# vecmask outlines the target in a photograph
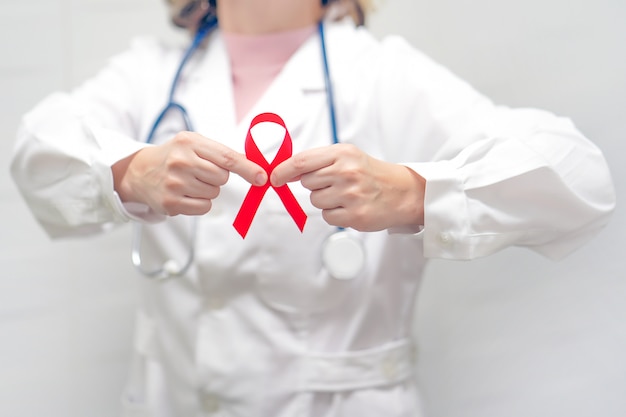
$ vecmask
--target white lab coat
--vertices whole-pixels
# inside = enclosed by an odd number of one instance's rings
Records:
[[[322,268],[320,254],[323,240],[334,231],[309,202],[308,192],[297,183],[289,185],[309,219],[301,234],[272,189],[267,192],[245,241],[231,225],[250,185],[233,174],[215,202],[212,211],[199,219],[196,260],[186,277],[160,282],[142,279],[143,296],[137,318],[136,359],[124,400],[127,416],[390,417],[420,415],[418,393],[412,376],[415,354],[409,333],[416,295],[426,258],[468,259],[488,255],[510,245],[525,246],[554,259],[567,255],[603,227],[615,203],[612,184],[602,153],[576,130],[570,121],[539,110],[499,108],[446,70],[394,36],[379,43],[363,30],[344,22],[327,25],[327,40],[341,142],[354,144],[376,158],[408,165],[427,179],[424,228],[353,234],[365,244],[367,257],[365,269],[353,280],[335,280]],[[60,237],[94,233],[131,219],[154,222],[164,220],[144,207],[121,204],[113,189],[110,165],[139,149],[165,99],[183,50],[143,40],[115,59],[95,78],[70,94],[53,94],[23,118],[11,171],[33,213],[51,236]],[[218,31],[211,36],[207,49],[196,53],[186,69],[175,98],[187,108],[198,132],[242,152],[250,120],[261,111],[281,114],[293,138],[294,153],[332,143],[318,36],[313,36],[297,52],[243,122],[236,124],[228,59]],[[187,253],[188,218],[175,218],[144,231],[146,259],[184,259]],[[183,127],[177,118],[167,119],[155,142],[166,140]],[[284,138],[256,142],[264,154],[274,153]]]

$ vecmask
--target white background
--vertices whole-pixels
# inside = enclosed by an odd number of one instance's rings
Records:
[[[126,227],[105,236],[77,241],[51,242],[33,220],[8,176],[8,164],[20,115],[53,90],[68,89],[94,73],[109,56],[126,48],[130,37],[138,33],[171,36],[162,0],[0,0],[0,267],[0,417],[113,417],[119,412],[118,398],[125,378],[131,340],[135,284],[128,257],[129,235]],[[469,262],[432,262],[422,291],[415,326],[419,344],[418,372],[429,417],[622,417],[626,415],[626,218],[620,205],[609,226],[589,244],[561,263],[549,262],[528,251],[512,249],[486,259]],[[572,118],[582,131],[603,148],[612,169],[619,197],[625,193],[626,81],[626,1],[622,0],[431,0],[381,0],[370,25],[376,34],[399,33],[499,103],[515,106],[540,107]]]

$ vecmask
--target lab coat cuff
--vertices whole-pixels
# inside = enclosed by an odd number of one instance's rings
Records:
[[[421,232],[424,243],[424,256],[428,258],[459,259],[471,259],[471,251],[467,239],[469,227],[469,219],[468,208],[463,181],[457,168],[452,161],[440,161],[436,162],[414,163],[404,164],[427,180],[424,201],[424,226]]]
[[[405,225],[403,226],[398,226],[387,229],[388,234],[398,234],[413,235],[417,238],[421,240],[423,237],[424,225]],[[405,166],[410,169],[413,169],[411,164],[406,163],[404,164],[400,164]]]
[[[165,220],[166,216],[155,212],[148,206],[144,204],[132,202],[123,203],[121,199],[116,191],[114,191],[113,196],[114,204],[117,211],[123,215],[126,219],[143,223],[158,223]]]
[[[166,216],[154,212],[149,206],[139,203],[123,202],[114,188],[114,184],[111,166],[120,160],[125,158],[133,154],[147,146],[151,145],[133,140],[124,135],[106,128],[92,127],[91,132],[99,147],[98,159],[97,164],[102,172],[102,186],[108,202],[113,211],[115,216],[118,221],[136,221],[144,223],[157,223],[165,220]]]
[[[111,213],[114,222],[119,223],[127,222],[132,220],[147,223],[156,223],[164,220],[165,216],[156,213],[147,206],[139,203],[126,203],[122,202],[118,194],[114,189],[113,180],[113,176],[110,167],[101,161],[96,161],[93,165],[100,179],[100,185],[104,198]]]
[[[412,234],[417,238],[422,239],[423,237],[424,226],[420,225],[408,225],[406,226],[402,226],[392,227],[387,230],[389,234]]]

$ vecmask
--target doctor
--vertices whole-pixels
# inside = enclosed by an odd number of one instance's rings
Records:
[[[164,280],[142,279],[142,302],[138,310],[133,369],[124,396],[125,416],[389,417],[420,416],[419,393],[412,374],[415,359],[410,332],[416,294],[427,258],[470,259],[488,255],[508,246],[524,246],[551,258],[562,258],[591,238],[607,222],[614,205],[613,187],[602,153],[567,120],[539,110],[501,108],[397,37],[380,42],[344,16],[359,16],[363,5],[349,1],[291,0],[222,0],[213,10],[202,0],[181,15],[180,1],[170,1],[178,21],[195,31],[199,16],[216,11],[220,23],[187,62],[174,96],[195,124],[188,132],[179,114],[167,116],[148,145],[144,141],[167,97],[172,78],[186,51],[150,40],[137,41],[92,79],[71,93],[54,93],[23,117],[11,169],[15,180],[38,221],[53,238],[97,233],[128,220],[145,224],[142,240],[146,263],[188,257],[190,234],[195,233],[193,262],[180,276]],[[324,262],[329,240],[340,228],[361,249],[358,267],[344,277]],[[232,225],[250,186],[269,186],[244,240]],[[269,172],[245,156],[244,141],[250,135],[269,163],[290,134],[294,154]],[[274,190],[286,184],[308,219],[301,232]],[[281,116],[285,126],[268,123],[250,128],[255,116],[269,112]],[[333,143],[329,96],[335,104],[338,145]],[[326,83],[322,45],[326,46],[331,84]]]

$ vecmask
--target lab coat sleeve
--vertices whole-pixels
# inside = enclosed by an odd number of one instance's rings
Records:
[[[113,59],[110,65],[91,80],[71,93],[53,93],[23,117],[18,133],[10,171],[22,195],[36,218],[48,234],[54,238],[98,233],[130,219],[153,222],[161,220],[162,216],[158,215],[142,205],[123,205],[114,189],[111,166],[117,161],[136,152],[146,145],[136,140],[137,135],[136,114],[138,107],[135,99],[141,81],[136,74],[142,74],[137,70],[144,61],[140,51],[145,49],[145,45],[136,44],[132,50]]]
[[[387,103],[378,107],[379,122],[386,137],[395,138],[392,158],[401,159],[411,152],[420,160],[404,163],[426,179],[425,218],[423,233],[425,256],[432,258],[469,259],[485,256],[510,246],[527,247],[550,258],[559,259],[575,250],[606,225],[615,204],[614,190],[608,167],[601,151],[578,131],[570,120],[537,109],[512,109],[495,105],[448,71],[398,39],[390,39],[385,45],[385,56],[379,87],[379,103]]]

